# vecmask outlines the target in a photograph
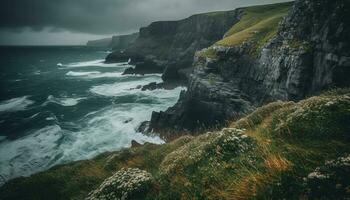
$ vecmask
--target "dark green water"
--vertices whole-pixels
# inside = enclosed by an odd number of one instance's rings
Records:
[[[122,71],[126,68],[131,66],[126,63],[110,64],[104,64],[103,59],[108,53],[97,49],[76,46],[78,47],[0,47],[0,183],[12,178],[20,176],[26,176],[53,166],[70,161],[90,158],[100,153],[119,149],[130,145],[131,141],[162,143],[162,139],[145,136],[135,130],[141,122],[149,119],[152,111],[164,110],[175,103],[182,88],[171,90],[142,91],[136,87],[153,81],[161,82],[160,74],[141,76],[121,76]]]

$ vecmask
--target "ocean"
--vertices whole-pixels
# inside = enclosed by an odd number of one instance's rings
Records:
[[[126,63],[107,64],[103,63],[108,52],[98,49],[81,46],[50,46],[45,47],[0,47],[0,179],[0,185],[8,180],[21,176],[28,176],[34,173],[45,170],[56,165],[78,160],[88,159],[104,152],[112,151],[131,146],[132,139],[138,142],[164,143],[161,138],[144,135],[136,131],[141,122],[150,119],[152,111],[164,110],[175,104],[181,91],[186,88],[179,87],[172,90],[166,90],[142,91],[138,86],[153,82],[161,82],[161,74],[137,75],[122,75],[123,70],[131,66]]]

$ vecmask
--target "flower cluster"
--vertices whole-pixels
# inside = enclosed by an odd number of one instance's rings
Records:
[[[151,174],[145,171],[135,168],[125,169],[123,168],[112,176],[107,179],[95,190],[90,193],[86,199],[87,200],[122,200],[133,199],[134,195],[139,195],[147,190],[151,184],[153,179]]]
[[[350,155],[339,158],[335,160],[328,161],[322,166],[318,167],[305,178],[304,179],[307,190],[308,196],[312,199],[316,198],[317,199],[322,197],[326,197],[330,199],[338,199],[345,196],[350,198]]]
[[[209,132],[203,135],[199,136],[177,150],[173,152],[166,156],[161,165],[161,171],[164,173],[169,173],[174,170],[180,168],[184,168],[195,164],[204,159],[217,158],[233,158],[251,149],[253,145],[252,144],[252,138],[251,138],[244,134],[244,130],[232,128],[225,128],[220,131],[216,132]]]

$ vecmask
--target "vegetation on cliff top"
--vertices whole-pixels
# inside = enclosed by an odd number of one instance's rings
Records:
[[[245,41],[251,41],[255,43],[259,46],[265,43],[275,35],[277,31],[279,22],[286,16],[292,3],[288,3],[274,4],[270,5],[258,6],[243,8],[244,12],[242,19],[229,30],[226,33],[223,39],[217,42],[216,44],[226,46],[232,46],[240,44]]]
[[[199,136],[184,136],[167,144],[161,145],[146,144],[142,146],[111,153],[107,153],[91,160],[77,162],[57,167],[27,178],[21,178],[11,181],[0,189],[0,196],[4,199],[83,199],[106,179],[109,185],[121,188],[128,187],[110,178],[116,171],[115,178],[121,174],[132,177],[126,169],[137,168],[129,171],[135,171],[153,178],[151,184],[147,181],[147,188],[137,185],[144,193],[140,195],[145,199],[281,199],[317,198],[340,199],[350,196],[350,144],[350,90],[332,90],[331,91],[296,103],[278,101],[259,108],[251,114],[237,121],[232,122],[229,128],[204,134]],[[105,182],[98,191],[104,191]],[[140,182],[136,175],[135,181]],[[125,189],[132,192],[132,188]]]
[[[259,6],[255,6],[243,8],[243,15],[239,22],[234,25],[227,31],[222,39],[218,41],[212,46],[202,50],[196,55],[203,58],[208,58],[213,59],[217,58],[217,53],[215,49],[215,45],[224,46],[233,46],[241,44],[248,41],[252,43],[252,53],[256,53],[256,50],[262,46],[267,42],[274,36],[276,35],[280,21],[287,15],[289,10],[292,5],[292,2],[285,3],[275,4]]]

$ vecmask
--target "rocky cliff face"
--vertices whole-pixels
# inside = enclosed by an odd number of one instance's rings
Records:
[[[188,91],[182,94],[179,101],[176,105],[165,112],[153,113],[151,123],[152,129],[165,129],[170,128],[194,130],[204,125],[208,126],[217,124],[249,112],[256,106],[274,100],[298,100],[306,96],[334,86],[340,87],[349,86],[350,81],[347,77],[350,73],[350,21],[349,1],[337,0],[297,0],[285,18],[279,23],[277,32],[268,40],[259,46],[253,39],[247,39],[235,45],[223,45],[219,43],[196,54],[194,65],[194,70],[190,78]],[[259,35],[260,31],[253,31],[253,35]]]
[[[193,57],[196,51],[211,45],[216,41],[222,38],[226,31],[234,24],[238,21],[242,13],[239,9],[235,11],[208,13],[195,15],[183,20],[177,21],[167,21],[155,22],[148,26],[140,29],[140,34],[134,44],[129,47],[126,51],[122,52],[117,51],[111,54],[106,58],[106,62],[119,62],[127,61],[130,57],[132,61],[136,66],[135,70],[130,68],[129,73],[140,73],[138,72],[146,73],[161,72],[165,71],[163,77],[164,80],[178,79],[181,75],[182,68],[183,69],[191,67],[193,61]]]

